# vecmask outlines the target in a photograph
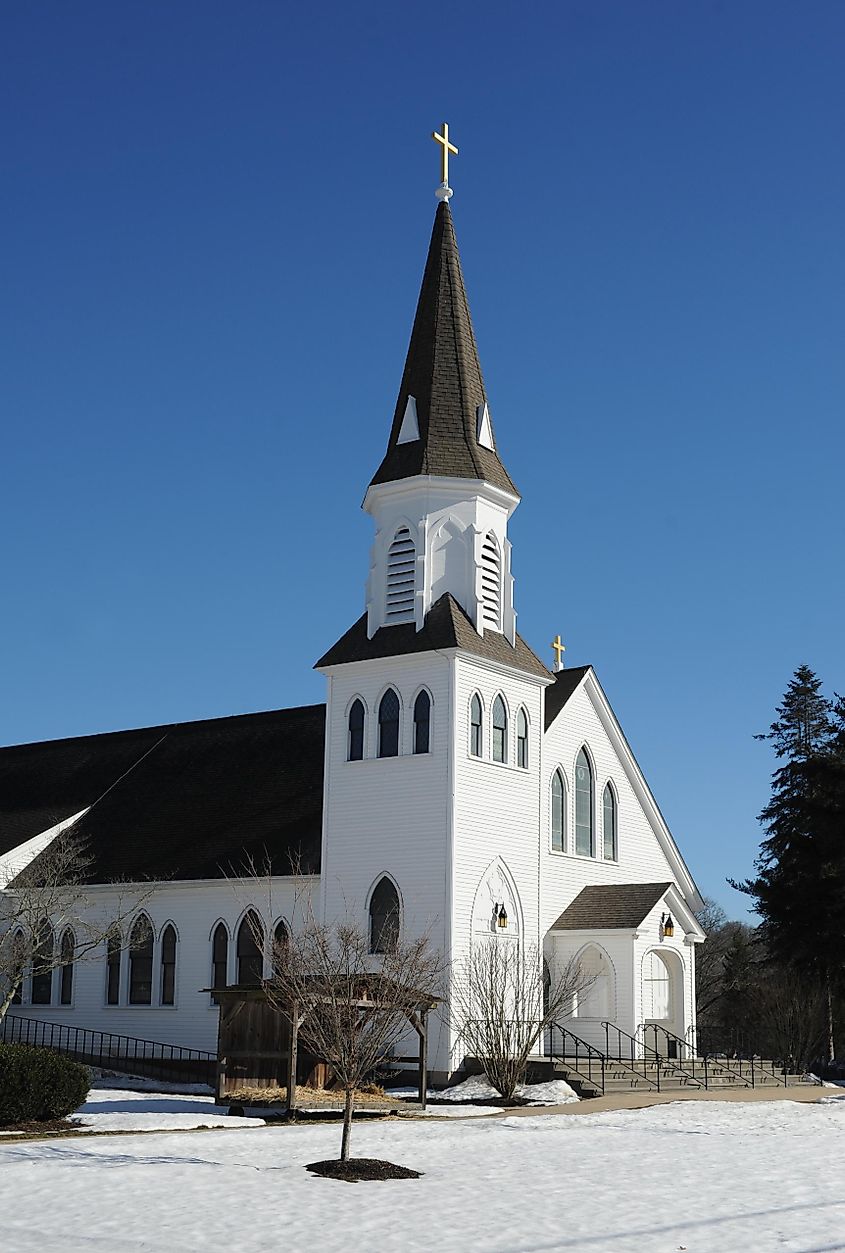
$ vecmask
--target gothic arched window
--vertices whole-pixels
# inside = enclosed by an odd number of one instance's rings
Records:
[[[561,770],[556,770],[552,776],[551,789],[551,844],[553,851],[565,851],[565,786]]]
[[[507,762],[507,713],[504,701],[501,695],[497,695],[494,702],[492,712],[492,757],[495,762]]]
[[[470,741],[469,745],[471,756],[482,757],[483,742],[482,721],[482,706],[480,697],[477,693],[472,696],[470,707]]]
[[[259,985],[263,975],[263,927],[256,913],[251,910],[244,917],[239,927],[237,937],[237,982],[242,985]]]
[[[384,694],[379,705],[378,716],[378,756],[381,758],[397,756],[399,751],[399,731],[400,703],[396,691],[391,687]]]
[[[413,715],[414,719],[414,754],[428,753],[430,746],[430,728],[431,698],[426,690],[421,690],[417,696],[414,705]]]
[[[175,988],[177,937],[175,929],[172,924],[168,924],[165,928],[161,938],[160,959],[161,968],[160,1001],[161,1005],[175,1005]]]
[[[72,1004],[75,945],[75,936],[71,929],[67,928],[62,935],[60,951],[61,957],[60,980],[60,1004],[64,1006]]]
[[[414,615],[415,572],[416,556],[415,545],[408,526],[400,526],[387,552],[387,573],[385,619],[387,626],[402,622],[413,621]]]
[[[129,949],[129,1004],[134,1005],[150,1005],[152,1000],[153,954],[153,931],[149,920],[145,914],[141,914],[137,919],[130,934]]]
[[[595,857],[593,785],[593,774],[589,759],[583,747],[576,758],[575,781],[575,850],[577,854]]]
[[[526,769],[528,768],[528,721],[526,711],[520,707],[517,718],[517,766]]]
[[[348,723],[348,761],[355,761],[362,760],[364,755],[364,741],[365,711],[363,703],[360,699],[356,698],[349,710]]]
[[[32,956],[31,1001],[32,1005],[50,1005],[52,997],[52,979],[54,956],[54,934],[51,924],[45,919],[39,924],[37,941]]]
[[[603,803],[603,851],[605,859],[616,860],[618,855],[617,832],[617,807],[615,794],[609,783],[604,790]]]
[[[119,1005],[122,940],[118,930],[113,930],[108,934],[106,950],[106,1001],[109,1006]]]
[[[394,953],[398,943],[400,923],[400,907],[398,894],[394,883],[385,875],[380,880],[372,892],[369,905],[370,953]]]
[[[216,989],[226,987],[228,982],[228,952],[229,938],[227,929],[224,923],[219,922],[214,931],[212,941],[212,987]]]
[[[288,950],[289,940],[289,931],[284,919],[277,921],[273,934],[273,942],[272,965],[274,973],[278,973],[281,969]]]

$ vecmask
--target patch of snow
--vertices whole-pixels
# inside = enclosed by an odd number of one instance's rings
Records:
[[[478,1117],[504,1113],[504,1108],[495,1106],[457,1105],[453,1107],[448,1105],[428,1105],[425,1110],[415,1111],[419,1116],[446,1117],[458,1118],[463,1117]]]
[[[95,1088],[90,1091],[88,1100],[78,1109],[73,1117],[84,1127],[100,1131],[129,1131],[184,1130],[202,1127],[253,1127],[265,1125],[262,1119],[230,1116],[208,1096],[189,1094],[157,1094],[131,1089]]]
[[[552,1105],[576,1102],[580,1099],[570,1086],[563,1080],[554,1080],[543,1083],[518,1085],[515,1095],[533,1105]],[[439,1100],[460,1101],[501,1100],[501,1096],[483,1075],[473,1075],[456,1085],[434,1094]]]
[[[206,1095],[213,1095],[213,1090],[210,1085],[159,1080],[141,1076],[133,1076],[105,1069],[91,1068],[92,1077],[92,1088],[118,1089],[164,1093],[176,1093]]]

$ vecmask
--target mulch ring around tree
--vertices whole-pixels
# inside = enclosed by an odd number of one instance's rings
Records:
[[[422,1177],[422,1173],[378,1159],[360,1158],[352,1158],[345,1161],[333,1159],[307,1164],[306,1169],[319,1176],[350,1182],[416,1178]]]

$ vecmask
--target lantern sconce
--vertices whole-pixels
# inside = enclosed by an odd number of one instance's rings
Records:
[[[661,915],[661,922],[660,927],[662,938],[672,938],[674,934],[674,924],[670,914],[668,912]]]
[[[506,911],[504,901],[501,905],[495,904],[494,907],[494,912],[496,916],[496,925],[499,930],[503,930],[507,929],[508,923],[508,916]]]

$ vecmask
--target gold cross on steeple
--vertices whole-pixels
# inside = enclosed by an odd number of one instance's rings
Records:
[[[563,654],[565,651],[565,647],[562,643],[560,634],[558,633],[555,639],[550,645],[556,654],[555,661],[555,670],[559,672],[564,669]]]
[[[448,188],[448,174],[449,154],[458,155],[458,148],[451,143],[449,139],[449,131],[448,124],[444,122],[442,135],[436,131],[432,133],[432,138],[437,142],[442,145],[441,157],[442,167],[442,185]]]

